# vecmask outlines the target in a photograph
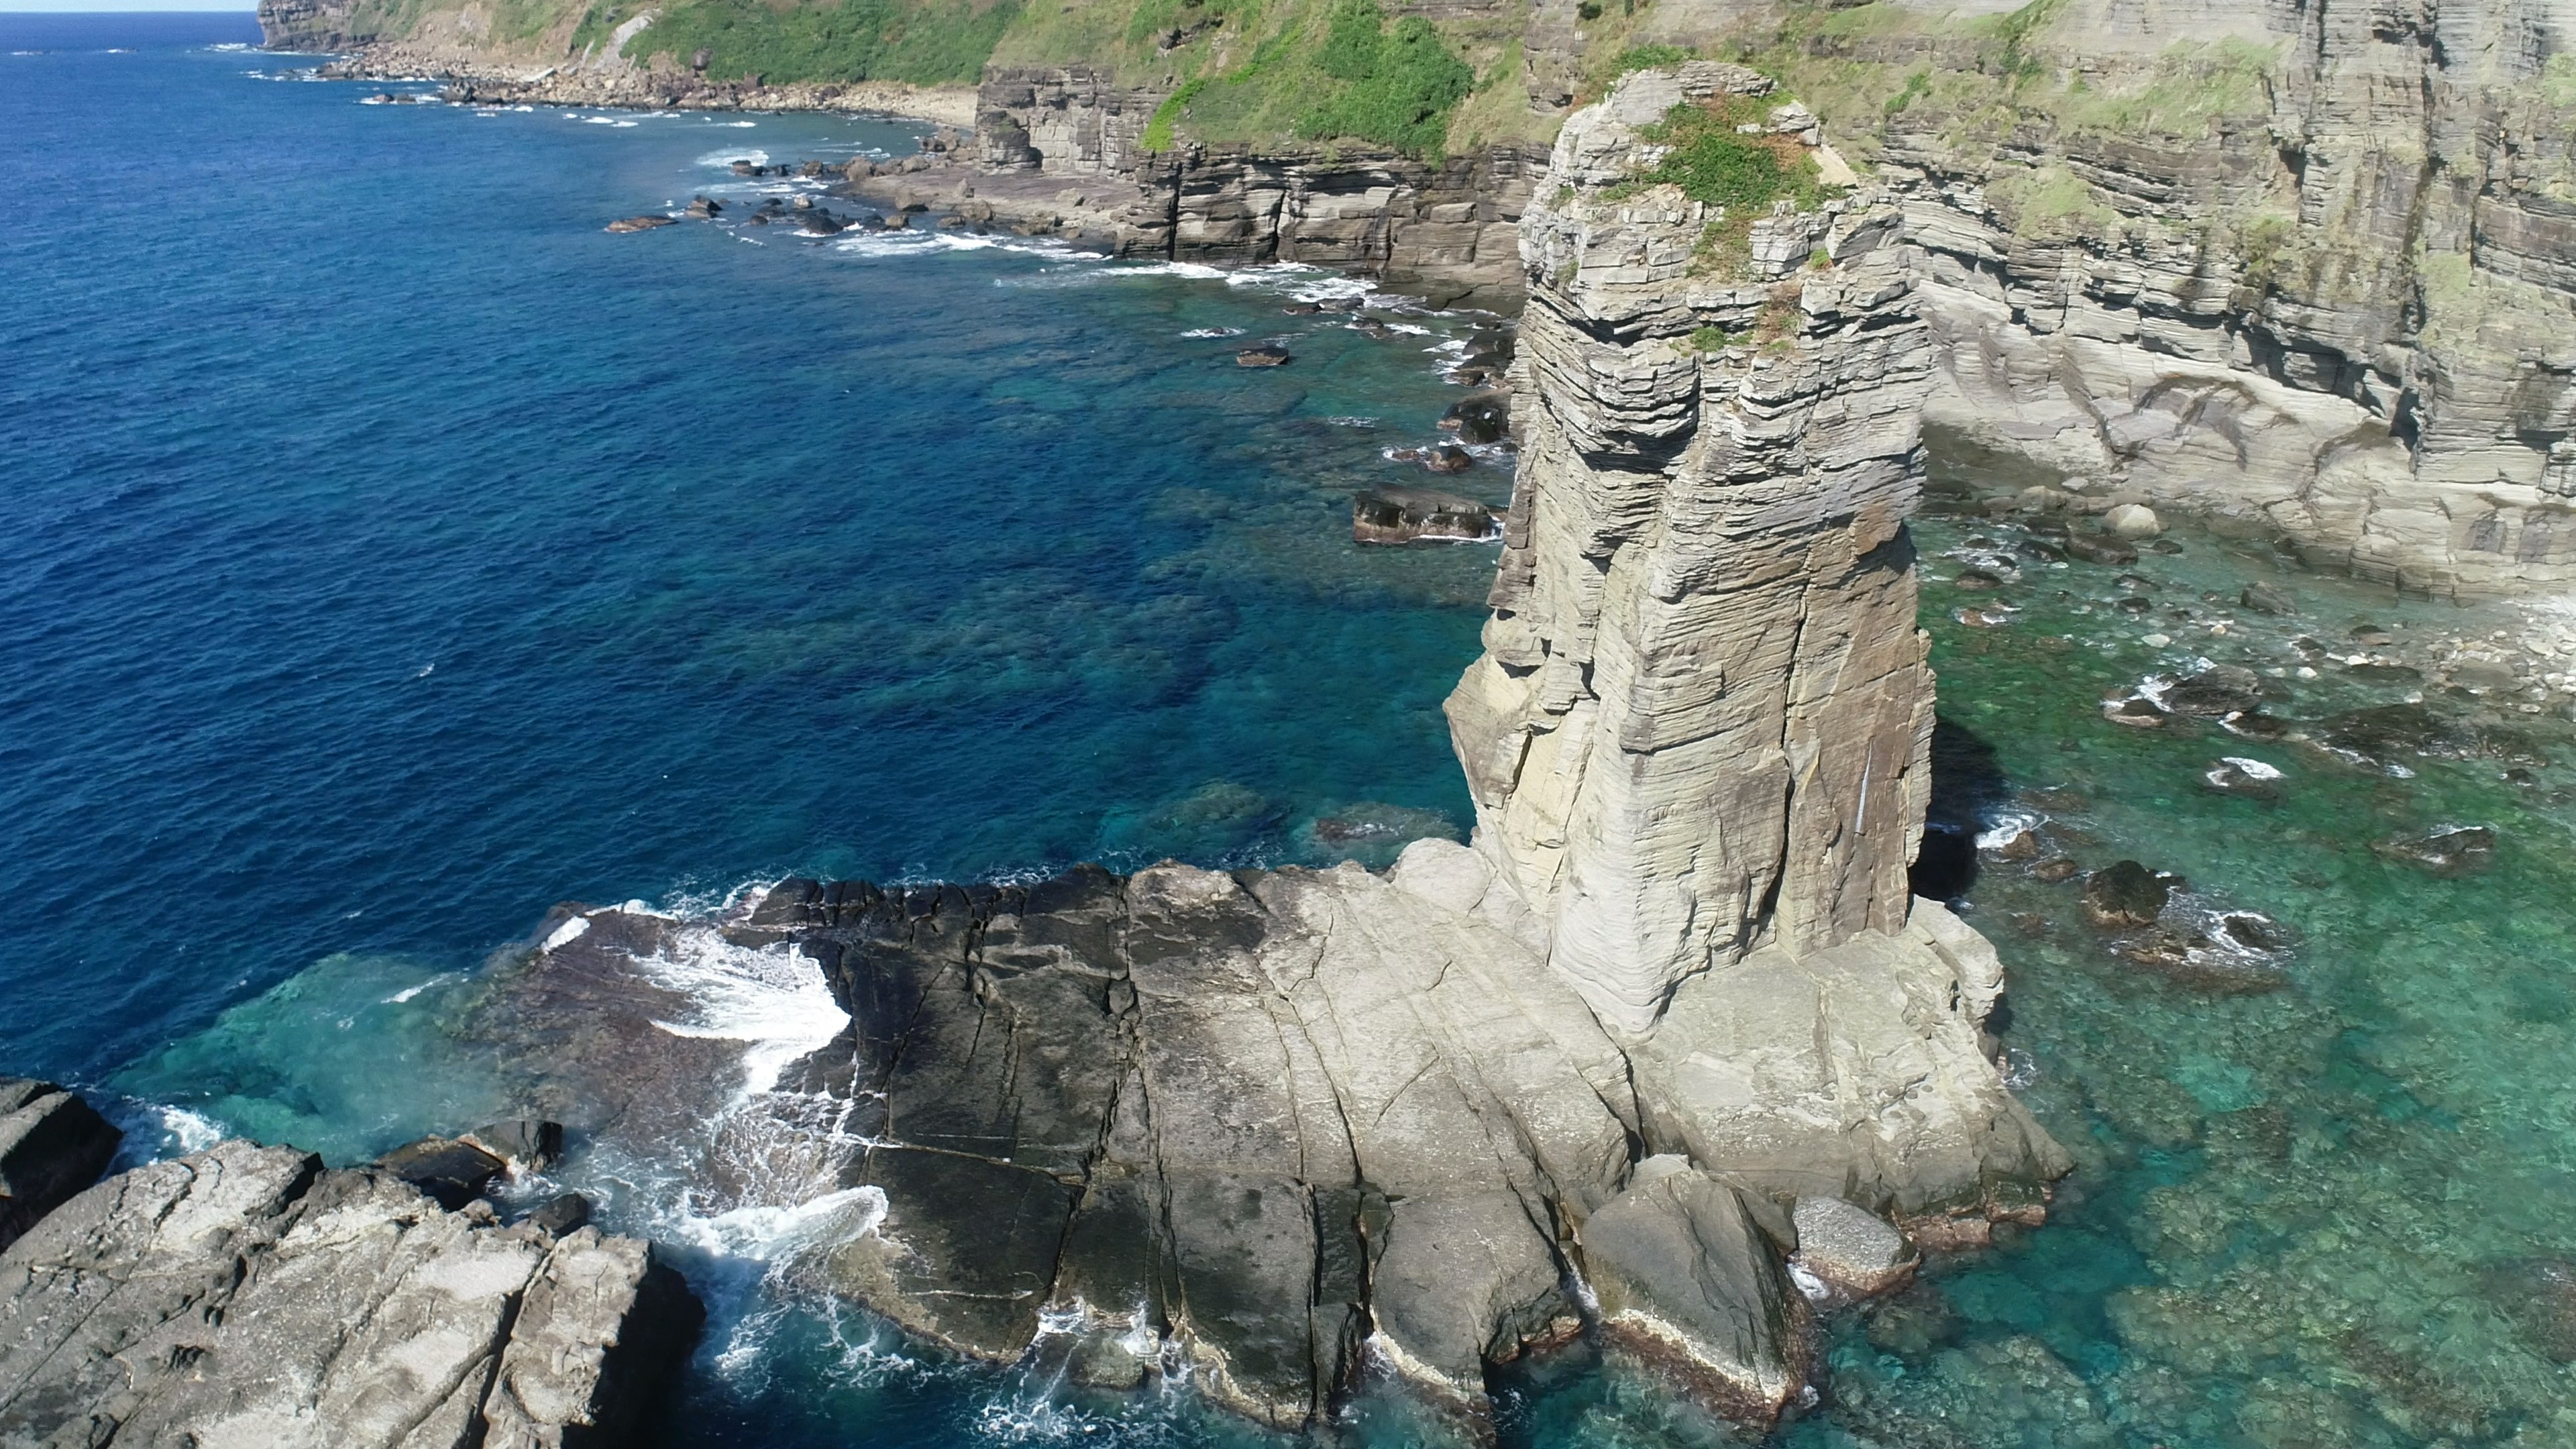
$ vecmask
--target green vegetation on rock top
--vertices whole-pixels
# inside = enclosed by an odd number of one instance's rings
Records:
[[[1747,221],[1769,212],[1773,203],[1785,198],[1801,209],[1812,208],[1824,198],[1817,162],[1797,140],[1765,133],[1746,133],[1738,128],[1763,124],[1773,101],[1729,94],[1706,105],[1676,105],[1659,124],[1640,131],[1646,140],[1671,147],[1663,159],[1640,179],[1643,184],[1674,184],[1693,200],[1720,208]]]
[[[1309,138],[1349,138],[1365,140],[1413,155],[1437,154],[1445,137],[1449,112],[1473,87],[1475,74],[1449,51],[1429,22],[1418,16],[1406,16],[1389,29],[1376,0],[1336,0],[1326,37],[1315,58],[1316,68],[1339,85],[1299,118],[1298,133]]]
[[[655,12],[651,25],[627,43],[627,56],[640,62],[660,55],[685,68],[702,48],[709,54],[705,73],[723,81],[756,74],[768,83],[891,80],[922,84],[973,84],[999,39],[1021,10],[1018,0],[840,0],[836,3],[772,5],[762,0],[666,0],[648,5],[642,0],[604,0],[587,13],[574,37],[574,49],[606,41],[618,23],[646,7]]]

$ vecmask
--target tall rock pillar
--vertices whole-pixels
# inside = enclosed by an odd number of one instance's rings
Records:
[[[1799,212],[1783,201],[1746,231],[1671,185],[1639,185],[1664,152],[1648,137],[1673,106],[1747,95],[1767,104],[1770,81],[1740,67],[1699,63],[1627,77],[1606,102],[1570,118],[1522,231],[1527,284],[1515,418],[1523,452],[1482,654],[1447,704],[1476,805],[1479,843],[1551,925],[1550,958],[1607,1021],[1633,1033],[1652,1026],[1678,981],[1771,943],[1803,955],[1869,930],[1895,934],[1908,914],[1907,870],[1923,827],[1933,694],[1905,520],[1918,494],[1918,417],[1933,359],[1897,250],[1897,216],[1842,198]],[[1765,107],[1774,134],[1814,141],[1813,119],[1797,106]],[[1850,178],[1829,150],[1818,150],[1826,180]]]

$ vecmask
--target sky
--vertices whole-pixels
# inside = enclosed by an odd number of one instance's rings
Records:
[[[0,0],[0,13],[51,12],[170,12],[177,11],[249,13],[255,9],[255,0]]]

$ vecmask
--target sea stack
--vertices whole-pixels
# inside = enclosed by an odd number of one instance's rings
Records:
[[[2037,1221],[2066,1156],[2003,1087],[1981,1030],[2002,973],[1984,938],[1906,886],[1926,802],[1932,699],[1904,521],[1918,484],[1915,418],[1929,359],[1886,209],[1814,193],[1733,226],[1750,277],[1693,270],[1711,210],[1645,177],[1638,130],[1676,106],[1756,104],[1768,81],[1730,66],[1638,73],[1568,124],[1523,245],[1534,302],[1514,394],[1524,447],[1486,654],[1461,683],[1450,712],[1480,813],[1475,845],[1415,840],[1392,869],[1075,871],[1036,886],[904,886],[787,880],[717,927],[591,912],[499,985],[495,1013],[631,970],[614,943],[715,928],[737,947],[801,951],[851,1018],[847,1032],[726,1116],[708,1160],[763,1165],[792,1140],[802,1195],[845,1190],[879,1204],[815,1253],[814,1278],[953,1350],[1002,1361],[1055,1356],[1072,1380],[1124,1387],[1183,1373],[1213,1399],[1281,1429],[1324,1421],[1370,1363],[1473,1413],[1489,1366],[1593,1326],[1743,1421],[1767,1424],[1804,1382],[1808,1313],[1785,1268],[1821,1198],[1891,1225],[1866,1276],[1895,1282],[1913,1247],[1980,1241],[1995,1220]],[[683,1063],[549,1051],[533,1101],[577,1103],[611,1131],[626,1107],[712,1089]],[[774,1171],[724,1171],[711,1207],[763,1204]]]

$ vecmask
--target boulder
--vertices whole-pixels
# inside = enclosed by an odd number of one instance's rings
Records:
[[[2413,867],[2442,880],[2482,873],[2493,865],[2498,841],[2497,832],[2489,826],[2447,826],[2426,834],[2393,836],[2373,842],[2371,849],[2383,859]]]
[[[63,1205],[0,1255],[0,1425],[28,1443],[255,1444],[283,1449],[382,1449],[426,1443],[500,1445],[627,1442],[652,1421],[704,1316],[687,1286],[640,1241],[582,1228],[559,1236],[531,1223],[504,1228],[487,1212],[452,1213],[380,1169],[325,1171],[310,1154],[231,1141],[106,1180]]]
[[[1481,444],[1497,442],[1507,434],[1510,421],[1508,396],[1493,392],[1480,392],[1458,400],[1445,410],[1439,425],[1455,431],[1463,442]]]
[[[55,1207],[94,1182],[113,1157],[123,1135],[79,1097],[50,1082],[0,1076],[0,1248],[4,1248]]]
[[[2246,584],[2239,596],[2239,606],[2249,612],[2272,616],[2293,616],[2299,612],[2294,599],[2285,591],[2258,582]]]
[[[482,1195],[492,1179],[506,1170],[503,1158],[468,1141],[432,1136],[406,1145],[386,1154],[377,1165],[393,1177],[415,1187],[452,1212]]]
[[[2152,872],[2135,860],[2122,860],[2087,876],[2081,896],[2085,916],[2095,927],[2114,928],[2153,925],[2168,902],[2175,882],[2170,876]]]
[[[2105,530],[2123,540],[2136,541],[2154,537],[2162,532],[2161,520],[2151,508],[2136,503],[2124,503],[2113,506],[2104,513],[2102,520]]]
[[[2206,718],[2219,718],[2232,713],[2254,709],[2262,703],[2264,680],[2251,669],[2234,665],[2212,665],[2194,673],[2162,684],[2158,692],[2159,703],[2169,711]]]
[[[1800,1300],[1787,1281],[1781,1262],[1739,1189],[1699,1170],[1663,1174],[1616,1197],[1583,1222],[1578,1232],[1584,1274],[1598,1301],[1603,1331],[1624,1347],[1678,1375],[1731,1417],[1766,1429],[1802,1382]]]
[[[512,1172],[542,1171],[561,1157],[564,1145],[564,1127],[558,1122],[536,1119],[518,1119],[488,1123],[462,1135],[459,1140],[504,1160]]]
[[[1265,344],[1239,350],[1235,355],[1237,366],[1249,368],[1263,368],[1283,366],[1292,360],[1291,354],[1283,347],[1273,344]]]
[[[1828,1285],[1859,1295],[1873,1295],[1902,1285],[1912,1277],[1921,1257],[1902,1233],[1877,1215],[1837,1197],[1804,1196],[1797,1199],[1792,1214],[1797,1246],[1792,1262]]]
[[[612,221],[603,229],[611,233],[632,233],[676,224],[676,219],[665,215],[647,214]]]
[[[1434,474],[1453,475],[1469,471],[1475,464],[1475,458],[1462,448],[1452,445],[1442,445],[1424,450],[1420,460],[1423,467]]]

